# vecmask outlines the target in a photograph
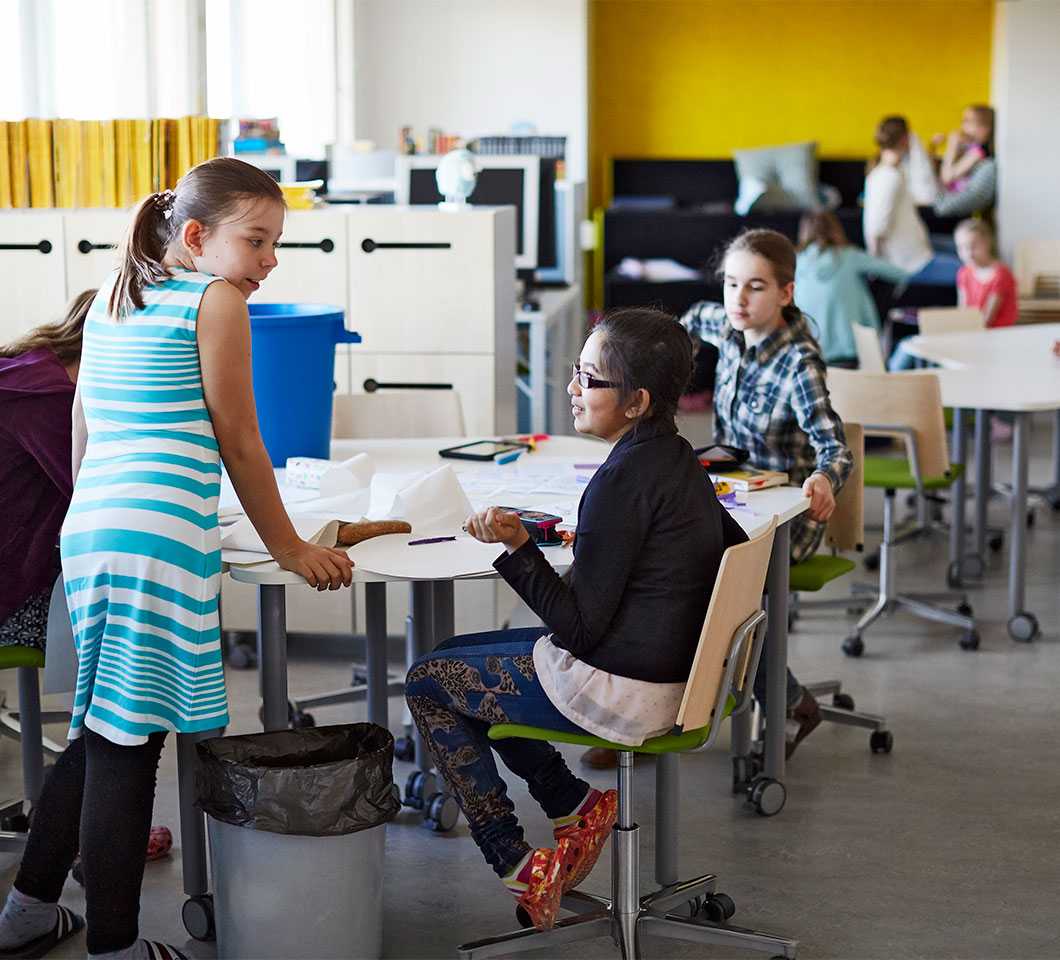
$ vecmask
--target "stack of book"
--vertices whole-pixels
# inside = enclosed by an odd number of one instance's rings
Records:
[[[708,471],[709,475],[715,483],[724,482],[737,492],[749,492],[787,484],[789,478],[786,472],[749,467],[745,465],[732,470],[718,470],[712,467]]]
[[[278,118],[239,118],[239,135],[233,142],[234,154],[251,153],[285,153],[285,146],[280,138],[278,122]]]
[[[173,187],[182,175],[195,164],[222,153],[221,133],[223,121],[203,116],[189,116],[180,118],[132,119],[93,121],[31,119],[0,123],[0,209],[64,207],[129,207],[151,193]]]

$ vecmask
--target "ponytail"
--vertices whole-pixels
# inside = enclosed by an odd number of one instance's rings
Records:
[[[160,283],[169,276],[162,264],[166,249],[172,237],[172,214],[176,196],[174,191],[167,190],[149,195],[140,205],[120,247],[118,274],[108,302],[108,311],[116,320],[144,306],[143,290],[145,286]]]

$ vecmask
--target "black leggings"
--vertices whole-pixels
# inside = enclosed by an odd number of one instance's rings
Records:
[[[86,729],[80,738],[72,742],[50,771],[37,804],[23,859],[14,885],[22,893],[46,902],[58,902],[69,870],[80,850],[86,890],[88,953],[97,954],[125,949],[138,938],[139,903],[152,815],[158,764],[167,734],[154,732],[143,746],[120,746]]]

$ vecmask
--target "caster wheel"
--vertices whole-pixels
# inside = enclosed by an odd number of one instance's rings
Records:
[[[870,749],[872,753],[881,753],[890,754],[893,748],[893,735],[890,731],[884,730],[878,730],[871,733],[870,738]]]
[[[848,656],[853,657],[859,657],[863,654],[865,645],[861,637],[856,634],[852,634],[843,641],[842,648],[843,652]]]
[[[1000,551],[1003,547],[1004,539],[1001,534],[995,534],[988,539],[988,548],[995,553]]]
[[[973,579],[979,579],[983,577],[985,573],[985,565],[983,559],[977,554],[972,554],[965,557],[961,562],[961,575]]]
[[[0,829],[6,832],[23,833],[29,833],[30,825],[29,817],[24,813],[20,812],[0,819]]]
[[[406,762],[412,762],[415,757],[415,745],[412,737],[401,736],[396,739],[395,744],[394,755],[396,759]]]
[[[729,896],[723,893],[716,893],[706,898],[703,904],[699,914],[703,919],[716,924],[723,924],[733,917],[736,911],[735,903]]]
[[[870,571],[878,571],[880,559],[878,553],[871,553],[866,555],[863,562],[866,569]]]
[[[207,894],[192,897],[185,902],[182,909],[182,920],[187,932],[193,939],[201,941],[211,941],[215,939],[214,906],[213,897]]]
[[[973,615],[973,609],[967,601],[962,601],[956,608],[956,612],[963,616],[972,617]]]
[[[970,630],[963,635],[958,642],[961,649],[971,651],[978,650],[980,646],[980,636],[976,630]]]
[[[1027,612],[1021,612],[1012,617],[1008,622],[1008,631],[1013,640],[1020,642],[1032,642],[1039,632],[1039,624],[1034,614]]]
[[[774,816],[782,810],[786,800],[786,790],[782,782],[766,777],[762,777],[755,781],[749,792],[748,798],[758,814],[765,817]]]
[[[746,793],[754,779],[761,773],[762,765],[760,759],[752,755],[740,756],[732,758],[733,770],[732,791],[734,795]]]
[[[962,585],[961,570],[961,565],[955,561],[949,564],[947,568],[946,578],[947,586],[953,589],[960,589]]]
[[[367,686],[368,682],[368,678],[366,674],[360,670],[354,670],[351,677],[351,686],[357,687],[362,686]]]
[[[237,670],[245,670],[257,668],[257,655],[255,650],[251,646],[241,643],[236,643],[230,647],[227,657],[227,662],[230,667]]]
[[[517,906],[516,911],[516,919],[521,928],[528,929],[533,927],[533,923],[529,915],[522,906]]]
[[[855,710],[855,702],[852,696],[848,694],[840,692],[833,695],[832,702],[835,707],[846,710],[851,711]]]
[[[296,710],[291,714],[290,725],[292,729],[302,729],[311,728],[316,726],[316,722],[314,716],[310,713]]]
[[[425,810],[428,798],[438,793],[435,776],[431,773],[420,771],[415,771],[409,775],[406,783],[403,804],[408,807],[419,810]]]
[[[438,792],[429,796],[426,802],[423,826],[435,832],[448,832],[454,829],[458,821],[459,815],[459,807],[453,795]]]
[[[1026,517],[1026,527],[1029,529],[1034,527],[1035,523],[1036,516],[1033,510],[1028,510]]]

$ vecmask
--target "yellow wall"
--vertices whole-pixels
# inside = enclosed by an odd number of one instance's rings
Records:
[[[819,157],[864,157],[870,153],[872,132],[882,114],[905,113],[914,129],[926,136],[955,127],[964,104],[989,101],[993,0],[590,0],[590,178],[593,203],[603,199],[605,161],[612,156],[725,157],[734,149],[817,139]]]

